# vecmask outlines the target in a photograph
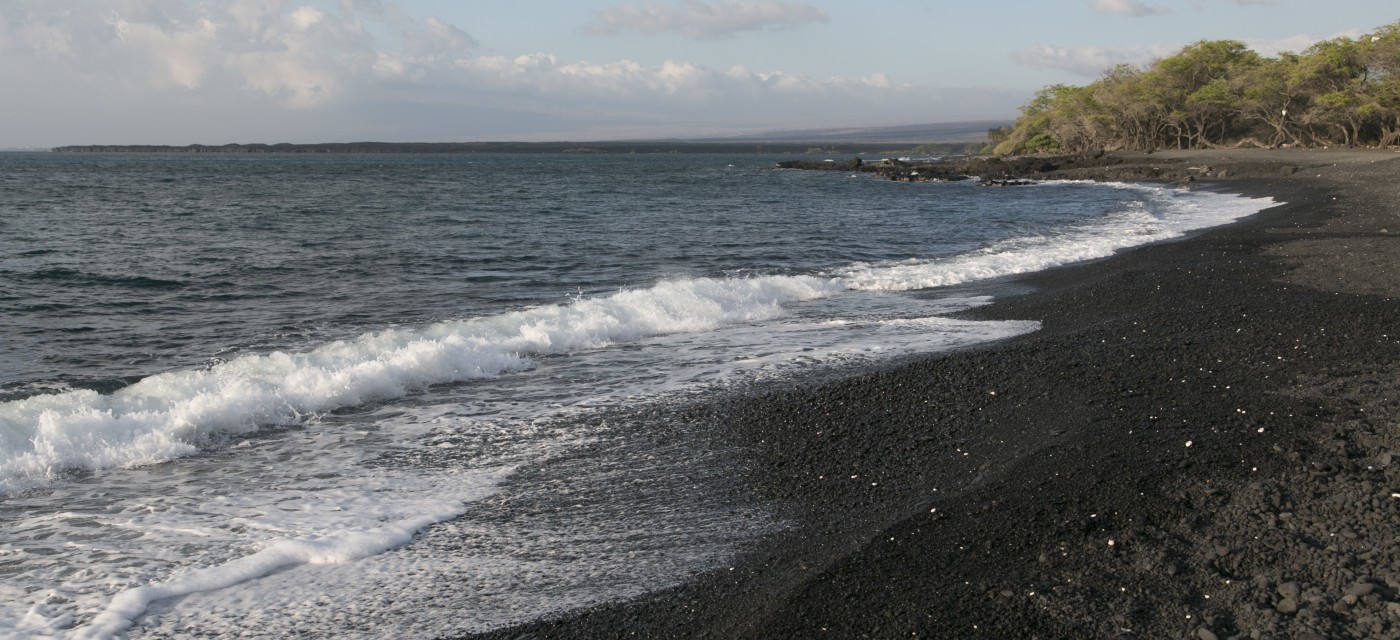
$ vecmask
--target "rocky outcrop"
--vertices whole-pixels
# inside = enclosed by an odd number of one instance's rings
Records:
[[[875,174],[891,180],[909,182],[954,181],[976,179],[986,186],[1020,186],[1035,180],[1055,180],[1142,181],[1186,183],[1203,180],[1286,177],[1300,170],[1305,163],[1280,162],[1277,158],[1251,158],[1234,150],[1225,150],[1209,163],[1201,162],[1198,156],[1185,156],[1181,154],[1136,152],[1108,153],[1101,151],[1088,154],[1052,156],[961,156],[929,161],[913,162],[888,159],[861,163],[859,157],[847,162],[825,161],[784,161],[777,164],[778,168],[792,169],[856,171]]]

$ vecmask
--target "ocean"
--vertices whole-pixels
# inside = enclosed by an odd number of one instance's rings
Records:
[[[724,494],[727,457],[660,411],[767,385],[838,374],[904,356],[962,348],[1036,331],[1037,320],[971,321],[948,316],[992,301],[997,279],[1105,256],[1248,216],[1273,201],[1151,185],[1050,182],[1015,188],[983,188],[972,182],[902,184],[847,172],[773,170],[777,156],[509,154],[415,155],[187,155],[3,153],[0,167],[0,638],[225,635],[423,636],[478,631],[645,593],[722,566],[745,542],[786,526],[775,510]]]

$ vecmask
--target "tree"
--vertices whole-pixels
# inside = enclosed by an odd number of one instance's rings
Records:
[[[1188,141],[1192,147],[1203,147],[1218,146],[1227,137],[1240,106],[1241,98],[1231,86],[1226,77],[1219,77],[1198,89],[1186,98],[1185,115],[1189,122],[1188,130],[1192,132],[1194,139]],[[1214,136],[1211,129],[1215,129]]]
[[[1214,123],[1211,118],[1220,115],[1220,107],[1233,102],[1226,80],[1231,76],[1257,64],[1259,57],[1239,41],[1227,40],[1206,41],[1202,40],[1187,46],[1174,56],[1160,60],[1154,65],[1147,77],[1155,79],[1160,88],[1156,93],[1158,104],[1168,114],[1167,122],[1172,131],[1173,147],[1203,147],[1209,127]]]
[[[1364,55],[1367,68],[1365,91],[1374,105],[1373,118],[1379,131],[1378,142],[1385,147],[1400,142],[1400,21],[1381,28],[1371,35],[1362,37],[1367,46]]]
[[[1048,131],[1057,91],[1066,85],[1052,85],[1038,90],[1032,99],[1020,108],[1021,114],[1002,143],[997,146],[996,152],[1000,154],[1013,154],[1027,152],[1027,144],[1034,138]]]
[[[1267,61],[1249,70],[1235,79],[1235,85],[1242,95],[1241,116],[1272,129],[1269,146],[1274,147],[1287,143],[1296,144],[1300,142],[1292,124],[1299,116],[1306,105],[1306,95],[1297,81],[1297,55],[1285,53],[1277,59]]]
[[[1106,72],[1104,78],[1093,86],[1098,103],[1108,112],[1110,120],[1110,134],[1104,145],[1130,149],[1150,149],[1157,145],[1157,141],[1165,124],[1167,115],[1161,105],[1161,82],[1157,76],[1128,65],[1119,65]]]
[[[1097,148],[1150,149],[1161,147],[1194,148],[1250,143],[1268,145],[1395,144],[1400,141],[1400,21],[1359,38],[1339,38],[1319,42],[1301,54],[1287,53],[1266,59],[1235,40],[1198,41],[1144,68],[1122,65],[1107,69],[1099,81],[1084,87],[1054,85],[1041,89],[1022,109],[1022,115],[1007,132],[995,139],[997,153],[1018,153],[1054,150],[1076,152]]]
[[[1337,141],[1337,137],[1328,135],[1329,130],[1334,129],[1340,134],[1341,144],[1354,145],[1360,135],[1362,101],[1359,95],[1360,85],[1364,83],[1367,68],[1363,59],[1363,46],[1357,41],[1347,38],[1337,38],[1312,45],[1300,59],[1295,72],[1297,85],[1310,99],[1300,118],[1305,133],[1314,144],[1326,144]]]

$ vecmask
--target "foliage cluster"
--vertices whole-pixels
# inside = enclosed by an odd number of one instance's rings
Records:
[[[1087,86],[1054,85],[1041,89],[1021,110],[1022,114],[1010,128],[994,129],[988,133],[997,153],[1012,154],[1043,152],[1078,153],[1096,149],[1218,148],[1224,146],[1323,146],[1394,145],[1400,142],[1400,25],[1399,21],[1357,38],[1339,38],[1318,42],[1301,54],[1284,53],[1272,58],[1257,54],[1236,40],[1200,41],[1143,69],[1125,64],[1107,70],[1099,80]]]

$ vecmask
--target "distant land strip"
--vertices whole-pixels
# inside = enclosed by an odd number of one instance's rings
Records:
[[[921,153],[945,153],[962,150],[963,145],[919,142],[780,142],[609,141],[605,142],[468,142],[412,143],[376,142],[298,144],[285,143],[267,144],[184,145],[75,145],[52,148],[52,152],[69,153],[402,153],[563,153],[624,154],[628,153],[727,154],[767,154],[771,153],[840,154],[886,150],[915,151]]]

